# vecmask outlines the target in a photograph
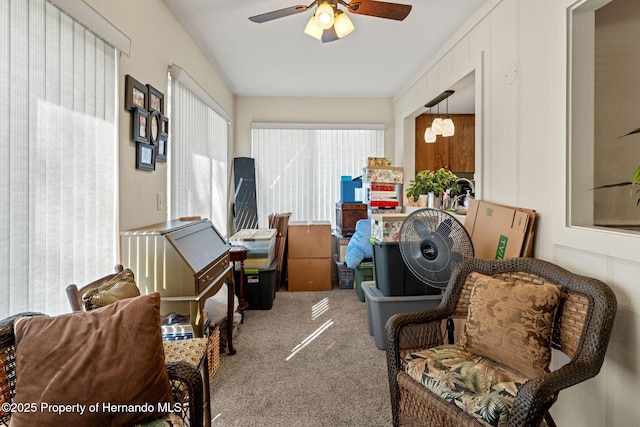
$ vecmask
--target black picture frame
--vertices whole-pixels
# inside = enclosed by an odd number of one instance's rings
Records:
[[[147,111],[157,111],[161,113],[159,114],[164,114],[164,94],[149,84],[147,84]]]
[[[125,109],[132,111],[137,108],[146,110],[148,101],[148,89],[145,85],[134,78],[130,75],[125,75]]]
[[[136,143],[136,169],[150,171],[155,171],[156,153],[155,147],[152,144],[144,143]]]
[[[161,163],[165,163],[167,161],[168,145],[168,138],[165,136],[161,135],[156,146],[156,161]]]
[[[148,143],[149,139],[148,124],[149,114],[146,110],[135,108],[132,117],[132,129],[133,141],[141,143]]]
[[[147,123],[148,128],[147,131],[147,135],[149,139],[149,143],[156,145],[161,135],[162,119],[160,112],[156,111],[151,111]]]
[[[160,136],[163,137],[168,138],[169,130],[169,118],[163,115],[162,117],[161,128]]]

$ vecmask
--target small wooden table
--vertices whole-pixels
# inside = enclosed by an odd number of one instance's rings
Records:
[[[240,271],[239,304],[237,310],[239,312],[241,312],[249,307],[248,302],[244,298],[245,285],[244,274],[244,262],[247,258],[248,254],[248,249],[244,246],[231,246],[229,252],[230,262],[234,263],[234,267],[236,262],[240,262]]]

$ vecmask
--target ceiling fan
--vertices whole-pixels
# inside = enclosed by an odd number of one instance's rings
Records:
[[[303,5],[298,5],[253,16],[249,18],[252,22],[261,23],[303,12],[317,5],[316,12],[308,22],[304,32],[313,37],[320,40],[324,43],[334,41],[343,37],[352,32],[354,27],[351,21],[343,11],[338,8],[338,3],[346,8],[347,12],[401,21],[406,18],[412,9],[411,5],[402,4],[372,0],[353,0],[348,3],[342,0],[316,0],[307,6]]]

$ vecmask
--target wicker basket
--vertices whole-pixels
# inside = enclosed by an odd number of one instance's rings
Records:
[[[195,366],[200,366],[204,356],[206,353],[208,366],[209,382],[211,382],[219,367],[220,361],[220,344],[219,331],[220,329],[217,325],[209,337],[184,340],[170,341],[163,341],[166,362],[183,361],[190,363]]]
[[[207,348],[208,361],[209,377],[210,385],[220,365],[220,328],[216,325],[209,339],[209,342]]]

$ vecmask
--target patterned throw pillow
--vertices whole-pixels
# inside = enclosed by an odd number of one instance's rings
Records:
[[[138,296],[140,293],[135,281],[133,272],[129,269],[126,269],[115,276],[106,283],[96,288],[88,290],[82,297],[83,303],[86,311],[92,310],[106,306],[120,300]]]
[[[550,342],[554,319],[561,293],[561,286],[548,283],[537,284],[521,282],[509,282],[472,272],[474,283],[471,293],[467,319],[460,343],[467,351],[483,356],[510,367],[531,378],[548,372],[551,355]]]

